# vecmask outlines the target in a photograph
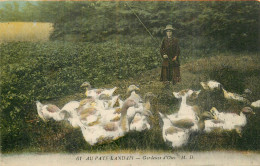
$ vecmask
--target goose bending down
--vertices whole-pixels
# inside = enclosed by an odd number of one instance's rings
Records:
[[[125,101],[122,107],[120,121],[114,122],[105,122],[97,124],[92,126],[84,125],[83,123],[79,123],[84,139],[91,145],[93,145],[97,143],[101,144],[106,142],[110,142],[119,138],[123,136],[128,132],[130,127],[129,126],[130,123],[127,116],[127,112],[128,108],[133,106],[137,106],[137,104],[133,101],[135,100],[129,100]]]
[[[251,103],[251,106],[256,108],[260,108],[260,100],[258,100],[256,101]]]
[[[201,113],[196,113],[197,115],[196,119],[186,118],[178,118],[177,113],[176,113],[169,115],[165,115],[166,117],[170,119],[171,123],[175,126],[181,128],[189,129],[194,132],[195,131],[203,131],[205,127],[205,120],[212,119],[217,119],[217,117],[210,112],[206,111],[205,111]]]
[[[44,105],[38,101],[36,101],[37,111],[40,118],[44,121],[51,119],[53,119],[57,121],[65,120],[64,119],[64,114],[61,114],[60,115],[61,111],[56,105],[50,104]]]
[[[249,103],[249,101],[241,95],[234,93],[226,91],[223,87],[222,89],[224,93],[224,97],[229,100],[233,100],[242,102],[247,103]]]
[[[206,132],[210,132],[215,129],[230,130],[236,130],[236,132],[240,135],[238,136],[243,136],[241,135],[242,127],[244,127],[247,123],[246,113],[247,114],[255,114],[250,107],[245,107],[241,110],[240,115],[239,115],[235,113],[231,113],[219,112],[214,106],[210,111],[219,119],[216,121],[209,120],[205,121],[205,130]]]
[[[212,80],[205,82],[200,82],[200,83],[203,88],[203,89],[208,90],[212,90],[210,91],[215,90],[220,90],[222,88],[222,84],[219,83],[219,82]]]

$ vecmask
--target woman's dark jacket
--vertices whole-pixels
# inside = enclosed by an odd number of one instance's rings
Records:
[[[179,58],[180,52],[179,44],[178,43],[178,39],[173,37],[171,38],[169,38],[165,37],[162,41],[161,47],[160,49],[160,53],[163,59],[162,66],[166,67],[167,66],[172,66],[176,67],[180,66]],[[172,59],[176,56],[177,56],[177,59],[173,62],[172,63]],[[163,58],[163,55],[167,54],[168,58]]]

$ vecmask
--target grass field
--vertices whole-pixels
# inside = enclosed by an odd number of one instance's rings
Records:
[[[181,76],[182,82],[167,88],[159,81],[160,73],[160,64],[150,48],[137,47],[133,50],[131,45],[126,45],[110,43],[99,44],[87,43],[66,43],[48,42],[43,44],[35,43],[18,43],[1,45],[3,55],[1,59],[1,125],[1,148],[3,153],[22,152],[93,152],[142,151],[160,151],[164,152],[179,151],[238,150],[248,150],[259,151],[259,136],[260,128],[259,124],[260,116],[259,109],[254,109],[256,115],[249,117],[247,126],[243,130],[243,137],[239,137],[236,132],[215,132],[208,134],[203,133],[191,135],[188,145],[178,149],[173,149],[165,144],[161,135],[158,112],[169,113],[177,112],[181,102],[172,96],[172,91],[177,91],[189,88],[196,90],[202,89],[199,82],[212,79],[220,82],[229,91],[241,94],[247,88],[253,92],[248,98],[251,102],[260,99],[260,65],[260,59],[258,55],[253,53],[235,53],[230,52],[213,54],[208,55],[204,54],[194,57],[182,54]],[[149,131],[138,133],[131,133],[109,144],[90,146],[85,142],[80,129],[73,129],[68,123],[51,121],[44,123],[37,115],[35,100],[39,100],[44,103],[53,103],[60,107],[72,100],[81,100],[84,96],[84,89],[80,90],[79,85],[84,81],[90,81],[95,88],[100,87],[111,88],[115,86],[119,88],[116,93],[121,95],[122,100],[126,98],[126,89],[129,85],[134,84],[140,87],[142,96],[147,92],[153,92],[157,97],[152,101],[153,123],[153,128]],[[203,90],[199,98],[188,102],[191,105],[197,105],[203,110],[208,110],[213,106],[220,110],[231,112],[238,112],[245,104],[227,101],[223,99],[223,94],[210,94]]]
[[[163,84],[159,80],[160,68],[147,71],[128,79],[115,81],[102,87],[110,88],[115,86],[120,87],[116,94],[120,94],[122,98],[126,99],[125,92],[127,87],[132,84],[138,85],[141,89],[140,94],[143,95],[147,92],[152,92],[158,96],[153,102],[153,113],[155,117],[153,120],[154,126],[152,130],[140,133],[129,133],[123,138],[110,144],[100,145],[91,147],[84,143],[84,139],[74,138],[75,142],[68,142],[64,140],[67,144],[68,151],[75,150],[90,152],[128,150],[133,151],[137,150],[170,151],[173,149],[166,146],[162,139],[161,132],[159,125],[159,118],[158,111],[169,114],[177,111],[180,105],[180,101],[176,100],[172,95],[172,91],[177,91],[188,88],[196,90],[203,89],[200,85],[200,81],[206,81],[212,79],[216,80],[222,83],[227,90],[241,94],[244,89],[248,88],[253,92],[248,100],[254,101],[259,99],[260,80],[259,76],[260,70],[259,65],[260,59],[255,55],[234,54],[226,53],[227,54],[213,56],[209,58],[203,58],[191,61],[181,66],[182,82],[170,87],[169,89],[165,89]],[[260,119],[259,109],[255,109],[256,115],[248,117],[248,123],[243,132],[243,137],[241,138],[234,132],[215,132],[207,134],[192,135],[187,146],[173,150],[178,151],[219,150],[229,149],[252,150],[259,150],[259,137],[260,127],[258,122]],[[201,96],[195,101],[190,101],[190,104],[199,105],[201,109],[208,110],[214,106],[221,110],[228,112],[234,112],[238,113],[242,107],[247,105],[239,103],[227,101],[219,96],[202,91]],[[82,93],[78,93],[54,100],[46,103],[54,103],[61,107],[66,103],[72,100],[79,100],[84,97],[82,89]],[[66,136],[70,138],[76,136],[81,137],[80,130],[62,127],[65,140]],[[54,138],[48,137],[48,142],[52,142]]]

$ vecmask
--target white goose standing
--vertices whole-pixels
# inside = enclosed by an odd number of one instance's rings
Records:
[[[180,91],[177,95],[176,92],[173,92],[174,96],[180,98],[182,98],[181,104],[178,112],[176,115],[176,118],[180,119],[184,119],[188,118],[194,120],[197,118],[192,106],[188,105],[187,104],[187,97],[191,96],[194,92],[193,90],[186,90],[184,91],[180,93]]]

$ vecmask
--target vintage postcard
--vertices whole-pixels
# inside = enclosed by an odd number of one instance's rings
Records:
[[[0,126],[1,140],[0,166],[35,166],[114,165],[162,165],[190,166],[207,165],[236,165],[241,166],[260,165],[260,125],[260,81],[259,34],[259,1],[146,1],[89,0],[52,0],[12,1],[0,0],[0,59],[1,77],[0,81],[1,107]]]

